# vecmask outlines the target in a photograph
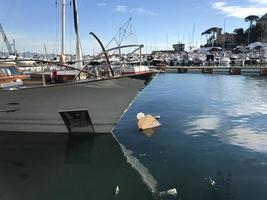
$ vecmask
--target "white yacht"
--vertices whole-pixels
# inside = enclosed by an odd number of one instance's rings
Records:
[[[219,65],[225,67],[230,67],[231,60],[227,55],[225,52],[220,58],[219,61]]]

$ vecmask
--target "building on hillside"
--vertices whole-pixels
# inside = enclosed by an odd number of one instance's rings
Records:
[[[177,43],[179,44],[173,44],[173,48],[175,52],[180,53],[185,51],[185,44],[181,43]]]
[[[173,54],[174,52],[174,50],[155,50],[151,52],[152,55],[161,54]]]
[[[185,44],[179,43],[177,44],[173,44],[173,49],[175,50],[158,50],[152,51],[151,55],[152,54],[153,55],[162,53],[167,54],[171,54],[184,52],[185,50]]]
[[[218,34],[216,39],[215,42],[215,46],[220,46],[226,49],[230,50],[236,47],[237,45],[236,38],[236,34],[234,33],[224,33],[222,34]]]

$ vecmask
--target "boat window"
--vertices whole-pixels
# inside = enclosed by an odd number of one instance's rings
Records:
[[[1,76],[5,76],[6,74],[6,73],[5,69],[0,68],[0,74]]]
[[[3,75],[10,75],[8,76],[13,75],[20,75],[21,73],[17,68],[12,66],[7,66],[9,67],[0,67],[0,74]]]

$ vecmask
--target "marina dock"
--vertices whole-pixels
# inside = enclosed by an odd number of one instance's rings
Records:
[[[172,66],[162,67],[154,66],[149,68],[161,70],[163,72],[168,72],[187,73],[191,73],[189,72],[196,73],[211,74],[216,73],[220,73],[232,75],[251,74],[257,74],[263,76],[267,76],[267,66],[246,66],[242,67],[236,66],[232,66],[228,67],[224,66]]]

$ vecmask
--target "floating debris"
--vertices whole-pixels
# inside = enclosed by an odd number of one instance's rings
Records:
[[[216,183],[210,176],[207,178],[204,179],[207,180],[209,185],[213,188],[216,188]]]
[[[117,184],[115,191],[114,200],[118,200],[119,199],[119,195],[120,189],[119,191],[119,186]]]
[[[118,196],[119,192],[119,188],[118,184],[115,191],[115,195]]]
[[[210,178],[212,177],[209,177],[209,181],[211,186],[213,187],[217,186],[216,185],[215,181]]]
[[[163,196],[167,195],[175,197],[177,196],[177,192],[176,188],[171,188],[173,189],[168,189],[170,190],[160,192],[159,195],[160,197]]]
[[[160,122],[156,119],[158,119],[161,117],[159,116],[153,116],[149,114],[145,115],[145,114],[141,112],[139,113],[138,113],[136,117],[137,117],[138,123],[138,128],[140,131],[144,130],[151,129],[161,126]]]

